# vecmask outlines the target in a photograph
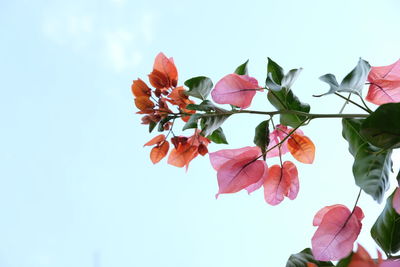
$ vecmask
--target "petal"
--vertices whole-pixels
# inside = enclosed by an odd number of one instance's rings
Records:
[[[360,245],[358,245],[357,253],[356,251],[352,256],[350,261],[348,267],[378,267],[378,264],[376,264],[367,251]]]
[[[197,146],[191,146],[191,145],[187,143],[184,145],[180,144],[179,143],[178,148],[174,148],[170,153],[168,160],[168,164],[178,167],[184,167],[184,166],[188,167],[190,161],[194,159],[198,154],[197,150]]]
[[[177,69],[174,63],[173,58],[169,58],[169,59],[161,52],[156,56],[155,61],[153,67],[154,70],[157,70],[165,74],[169,81],[170,85],[169,87],[173,86],[174,87],[177,85],[178,75]]]
[[[372,67],[367,80],[371,83],[366,98],[366,100],[372,103],[379,105],[386,103],[395,102],[400,102],[400,59],[394,63],[390,65],[386,66],[376,67]]]
[[[288,148],[293,157],[299,161],[306,164],[310,164],[313,163],[315,155],[315,146],[311,140],[306,136],[298,134],[295,131],[288,139]]]
[[[315,259],[323,261],[334,260],[339,260],[349,255],[353,248],[353,244],[357,238],[360,232],[362,225],[355,212],[353,213],[346,207],[339,205],[339,206],[332,208],[325,213],[319,226],[312,239],[312,251]],[[361,210],[356,212],[360,214]],[[360,209],[358,206],[356,209]]]
[[[319,226],[323,218],[327,212],[334,208],[339,207],[345,207],[345,206],[340,204],[336,204],[336,205],[327,206],[319,210],[315,215],[313,221],[313,226]]]
[[[164,134],[159,134],[161,135],[158,135],[151,139],[151,140],[144,144],[144,146],[151,146],[157,144],[158,144],[163,141],[164,141],[166,137],[165,136]]]
[[[143,96],[135,98],[135,104],[138,109],[144,113],[153,113],[154,103],[150,100],[148,96]]]
[[[135,97],[145,96],[148,97],[151,95],[151,89],[147,86],[145,82],[144,82],[140,79],[136,80],[134,80],[131,87],[132,92]]]
[[[251,90],[260,88],[257,81],[253,78],[246,75],[228,74],[216,83],[215,87],[211,93],[213,99],[216,103],[223,104],[229,104],[237,106],[243,109],[249,107],[254,96],[257,90]]]
[[[253,159],[255,158],[246,158],[244,159],[240,158],[238,159],[234,159],[227,162],[219,169],[217,175],[219,190],[217,195],[227,193],[234,193],[246,188],[253,184],[257,183],[263,176],[264,172],[267,167],[264,161],[258,160]]]
[[[246,192],[247,190],[248,194],[250,194],[255,191],[257,190],[264,184],[265,180],[268,176],[269,170],[267,164],[264,169],[264,172],[262,176],[259,180],[259,181],[245,188]]]
[[[221,168],[220,167],[228,161],[236,158],[241,154],[247,152],[249,153],[243,156],[253,157],[257,157],[261,155],[261,150],[257,147],[252,147],[248,146],[243,148],[235,149],[226,149],[217,151],[209,154],[210,161],[214,169],[217,171]]]
[[[265,180],[264,185],[264,193],[265,201],[271,205],[276,205],[283,201],[283,200],[286,195],[290,199],[295,199],[298,193],[299,189],[298,173],[295,165],[291,161],[287,161],[283,163],[282,169],[279,165],[275,165],[269,168],[269,172],[268,176]]]
[[[150,158],[154,165],[160,161],[167,155],[169,148],[169,143],[170,142],[166,141],[159,146],[157,146],[153,147],[150,154]]]
[[[267,149],[267,158],[270,158],[279,156],[279,147],[274,147],[278,144],[284,139],[287,134],[288,130],[286,126],[281,125],[277,125],[273,131],[270,134],[269,139],[270,137],[270,142]],[[289,151],[287,147],[287,141],[286,141],[281,144],[280,153],[282,155],[286,154]]]

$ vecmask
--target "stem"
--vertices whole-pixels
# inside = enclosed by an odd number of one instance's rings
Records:
[[[242,110],[233,110],[231,111],[227,111],[215,113],[211,113],[201,114],[202,117],[209,117],[225,115],[242,114],[252,114],[267,115],[272,116],[282,114],[289,114],[302,116],[307,117],[307,121],[308,119],[321,118],[365,118],[369,116],[369,114],[337,114],[339,113],[331,114],[325,114],[309,113],[298,111],[291,110],[269,111]],[[173,113],[173,115],[189,116],[194,114],[184,113]]]
[[[347,100],[349,102],[355,105],[360,108],[369,113],[373,113],[372,112],[369,108],[366,108],[355,102],[343,96],[336,92],[335,91],[335,95],[336,95],[342,98]]]
[[[339,112],[339,114],[342,114],[346,106],[349,102],[351,95],[351,94],[350,92],[347,98]]]
[[[359,96],[363,104],[370,114],[371,113],[373,112],[367,105],[361,96],[360,94]]]

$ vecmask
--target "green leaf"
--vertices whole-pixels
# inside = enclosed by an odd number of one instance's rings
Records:
[[[248,75],[248,69],[247,65],[249,61],[248,59],[247,61],[236,68],[234,72],[235,73],[239,75]]]
[[[279,91],[283,89],[284,88],[290,89],[303,69],[301,68],[298,69],[294,69],[290,70],[287,74],[283,76],[283,77],[280,83],[276,82],[273,78],[272,73],[268,73],[266,81],[266,87],[274,91]]]
[[[282,88],[282,90],[278,91],[269,91],[267,95],[269,102],[278,110],[291,110],[304,112],[309,114],[310,109],[309,105],[300,101],[297,96],[293,94],[292,90],[286,88]],[[296,127],[301,123],[308,117],[299,115],[292,114],[280,114],[280,123],[287,126]]]
[[[207,136],[206,137],[213,142],[217,144],[228,144],[228,143],[225,136],[223,131],[221,127],[217,128],[219,129],[214,130],[212,134]]]
[[[281,83],[282,87],[284,87],[290,89],[293,84],[297,79],[302,70],[302,68],[298,68],[300,69],[293,69],[288,72],[283,78]]]
[[[386,204],[384,209],[380,215],[371,229],[371,235],[376,242],[386,253],[390,255],[396,253],[400,250],[400,216],[393,208],[392,203],[393,201],[394,191],[391,196],[387,199]]]
[[[354,156],[353,173],[356,184],[365,192],[373,197],[376,201],[381,202],[385,193],[389,186],[389,174],[391,167],[391,150],[382,150],[368,143],[367,141],[360,133],[361,124],[363,123],[363,119],[343,119],[342,122],[343,127],[342,136],[348,141],[350,153]]]
[[[320,77],[320,80],[327,83],[330,87],[329,91],[326,93],[317,96],[322,96],[330,94],[337,92],[348,92],[360,95],[371,68],[370,64],[366,61],[360,58],[355,68],[349,73],[345,77],[342,81],[340,85],[338,83],[335,76],[332,74],[326,74]]]
[[[267,72],[267,76],[270,76],[271,78],[275,83],[280,85],[284,76],[284,72],[282,68],[275,62],[270,58],[268,56]]]
[[[210,92],[213,87],[213,84],[210,78],[202,76],[198,76],[200,77],[195,77],[185,81],[184,84],[190,89],[187,91],[185,91],[185,94],[191,96],[204,100],[206,99]]]
[[[204,116],[203,118],[204,126],[202,130],[202,132],[204,136],[208,136],[210,135],[222,125],[225,121],[231,114],[214,114],[211,116]]]
[[[213,104],[214,103],[208,100],[205,100],[199,104],[188,104],[186,107],[186,109],[191,110],[201,111],[210,112],[214,111],[219,112],[224,112],[227,110],[218,107]]]
[[[192,114],[190,117],[190,118],[183,127],[182,131],[183,130],[194,128],[197,128],[198,126],[198,121],[201,117],[203,115],[199,114]]]
[[[269,144],[270,141],[269,136],[269,120],[262,121],[255,129],[254,144],[257,145],[261,149],[264,161],[266,158],[266,149]]]
[[[172,119],[173,119],[173,116],[168,116],[163,119],[161,120],[160,121],[158,125],[158,130],[159,132],[163,132],[164,130],[163,125],[164,127],[164,124],[168,122]]]
[[[385,149],[396,148],[400,147],[400,103],[387,103],[389,104],[384,104],[378,107],[376,111],[369,115],[365,120],[361,126],[361,133],[367,141],[375,146]]]
[[[153,121],[152,120],[149,124],[149,133],[151,133],[154,129],[156,127],[157,123]]]
[[[310,262],[315,264],[320,267],[324,267],[333,266],[335,265],[333,263],[329,261],[329,262],[315,260],[312,254],[311,248],[307,248],[296,254],[292,254],[289,258],[286,264],[286,267],[307,267],[307,263]]]

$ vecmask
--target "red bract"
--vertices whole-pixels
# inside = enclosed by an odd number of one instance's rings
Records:
[[[174,149],[170,153],[168,160],[168,164],[178,167],[184,167],[188,168],[190,162],[199,154],[203,156],[208,153],[207,146],[210,142],[208,139],[200,135],[200,130],[196,130],[195,134],[189,138],[181,136],[171,138],[171,142],[174,146]]]
[[[393,64],[386,66],[376,67],[372,67],[370,72],[368,76],[368,81],[370,82],[370,86],[366,98],[366,100],[372,103],[379,105],[386,103],[395,102],[400,102],[400,59]]]
[[[261,155],[261,150],[257,147],[245,147],[240,149],[224,150],[218,151],[210,154],[210,160],[212,165],[217,171],[217,176],[219,188],[217,195],[227,193],[234,193],[245,189],[250,193],[260,188],[268,174],[268,168],[265,162],[259,159]]]
[[[213,99],[216,103],[223,104],[229,104],[237,106],[243,109],[249,107],[254,96],[256,92],[255,88],[256,89],[260,88],[256,79],[245,75],[232,74],[228,74],[216,83],[215,87],[211,93]]]
[[[157,89],[168,88],[177,86],[178,74],[176,67],[174,63],[173,58],[167,58],[161,51],[156,57],[153,67],[153,72],[149,76],[150,83]]]
[[[278,165],[274,165],[269,168],[269,173],[268,177],[264,180],[264,193],[265,201],[271,205],[276,205],[283,201],[285,196],[292,200],[295,199],[299,191],[299,184],[297,168],[293,163],[289,161],[284,161],[282,168]]]
[[[371,257],[367,251],[360,245],[358,245],[357,253],[356,251],[351,257],[348,267],[379,267],[382,262],[381,254],[378,251],[378,262],[376,263]]]
[[[335,260],[339,260],[347,256],[352,250],[353,245],[359,234],[362,226],[361,221],[364,216],[362,210],[357,206],[352,213],[348,208],[343,205],[332,205],[334,206],[329,206],[322,209],[315,215],[313,223],[314,226],[319,226],[312,239],[312,251],[315,259],[323,261]]]
[[[167,154],[169,150],[169,143],[166,139],[165,134],[161,134],[153,138],[145,144],[143,145],[146,146],[150,146],[157,145],[151,149],[150,158],[154,165],[155,164],[162,160]]]
[[[394,195],[392,204],[392,205],[395,211],[399,214],[400,214],[400,188],[398,187],[397,186],[396,191]]]

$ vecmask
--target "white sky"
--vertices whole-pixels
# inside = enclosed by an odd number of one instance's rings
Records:
[[[351,173],[352,158],[342,137],[339,120],[314,121],[303,130],[317,145],[316,163],[307,165],[298,164],[301,191],[295,201],[286,200],[277,207],[268,206],[263,200],[262,189],[250,196],[243,192],[214,199],[217,188],[216,175],[206,157],[194,160],[187,172],[167,165],[165,161],[153,167],[149,159],[150,149],[142,147],[151,137],[136,114],[130,90],[132,80],[150,73],[155,55],[161,51],[174,58],[179,71],[180,84],[193,76],[207,75],[215,82],[249,58],[250,74],[262,82],[265,77],[267,55],[287,69],[303,67],[303,71],[293,89],[300,99],[311,104],[313,112],[337,113],[342,101],[332,96],[316,99],[310,95],[324,92],[327,88],[317,77],[332,72],[340,79],[355,66],[360,56],[376,66],[389,64],[398,59],[400,43],[398,13],[400,5],[397,1],[179,1],[0,1],[0,60],[1,86],[0,121],[4,124],[0,133],[0,210],[2,214],[0,225],[0,267],[84,267],[147,266],[151,267],[284,266],[289,255],[309,246],[315,229],[312,225],[313,214],[323,206],[339,203],[352,207],[358,191]],[[252,145],[254,128],[263,118],[238,116],[227,121],[224,127],[230,146],[210,146],[210,151]],[[364,193],[359,203],[366,216],[359,242],[373,254],[376,248],[368,231],[382,208]],[[259,93],[254,101],[254,109],[271,110],[264,94]],[[398,170],[400,161],[394,160],[394,171]],[[359,112],[351,107],[345,112]]]

